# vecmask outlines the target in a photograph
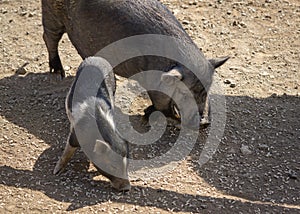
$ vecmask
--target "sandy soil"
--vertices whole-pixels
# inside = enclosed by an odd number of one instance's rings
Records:
[[[195,213],[300,213],[300,69],[300,2],[296,0],[247,0],[243,1],[173,0],[162,0],[183,24],[188,32],[207,57],[230,55],[231,59],[217,71],[216,79],[221,80],[227,103],[227,121],[223,137],[216,153],[210,161],[201,167],[197,161],[203,148],[208,130],[199,130],[199,137],[190,155],[184,160],[177,163],[177,167],[163,176],[132,179],[133,189],[128,193],[118,193],[112,189],[107,179],[99,175],[86,159],[82,152],[77,152],[65,172],[60,176],[52,176],[52,171],[59,156],[63,149],[69,126],[64,107],[64,100],[77,67],[81,60],[65,35],[60,45],[60,53],[68,76],[64,81],[59,81],[48,73],[47,51],[42,38],[41,9],[39,1],[19,0],[0,0],[0,146],[0,213],[60,213],[70,211],[77,213],[94,213],[98,212],[119,213],[166,213],[170,212]],[[129,112],[133,122],[138,121],[139,115],[150,102],[141,97],[134,103]],[[170,127],[160,141],[164,145],[176,137],[177,129]],[[127,97],[118,87],[117,104],[121,110]],[[27,62],[25,69],[18,69]]]

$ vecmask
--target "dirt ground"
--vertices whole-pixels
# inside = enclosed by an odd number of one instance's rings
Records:
[[[167,213],[171,212],[190,213],[300,213],[300,35],[300,0],[243,0],[239,1],[223,0],[163,0],[208,58],[228,55],[232,58],[217,71],[217,78],[221,80],[227,104],[227,120],[224,134],[216,153],[211,160],[201,167],[197,161],[203,147],[207,130],[199,130],[199,137],[190,155],[184,160],[177,163],[177,167],[161,177],[137,178],[131,180],[133,188],[129,193],[118,193],[112,189],[107,179],[99,175],[86,159],[82,152],[77,152],[64,173],[60,176],[51,175],[55,164],[62,151],[68,132],[69,126],[64,107],[64,99],[81,59],[65,35],[60,45],[60,53],[68,77],[62,81],[58,81],[48,73],[48,62],[46,48],[42,39],[41,8],[39,1],[21,0],[0,0],[0,49],[1,53],[0,70],[0,213],[61,213],[71,211],[75,213]],[[148,100],[140,99],[131,108],[132,117],[139,117],[139,113],[149,104]],[[126,102],[126,96],[118,87],[117,104],[122,111],[122,103]],[[161,140],[162,144],[176,135],[176,129],[171,127],[166,131],[166,137]],[[27,62],[26,75],[16,74],[16,70]]]

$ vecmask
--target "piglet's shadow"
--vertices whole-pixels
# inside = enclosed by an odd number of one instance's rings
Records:
[[[39,139],[40,144],[46,143],[51,147],[41,152],[34,166],[32,171],[15,169],[6,165],[0,167],[0,180],[3,185],[29,189],[41,191],[50,197],[59,201],[63,201],[72,203],[69,209],[71,210],[91,204],[95,204],[106,201],[116,193],[107,181],[92,181],[97,172],[86,172],[89,167],[89,162],[83,153],[79,150],[74,156],[61,176],[54,176],[52,173],[56,162],[62,153],[69,130],[69,122],[66,116],[64,104],[66,95],[73,81],[74,77],[68,77],[61,81],[53,74],[43,73],[36,74],[30,73],[25,76],[20,76],[16,75],[4,78],[0,80],[1,94],[0,92],[1,108],[1,116],[10,122],[25,129],[32,135]],[[93,197],[89,197],[85,194],[93,191],[93,189],[98,189]],[[132,116],[134,123],[140,120],[139,116]]]

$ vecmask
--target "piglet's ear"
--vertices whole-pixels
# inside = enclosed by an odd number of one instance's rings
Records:
[[[174,84],[177,81],[179,81],[183,79],[183,76],[179,67],[176,67],[171,70],[163,74],[162,75],[161,80],[167,84],[170,85]]]
[[[223,57],[211,59],[208,60],[210,63],[215,69],[223,65],[230,57],[228,56],[224,57]]]
[[[93,152],[98,154],[101,155],[99,154],[104,154],[112,150],[110,145],[109,144],[105,142],[100,140],[96,140],[96,144],[95,144]]]

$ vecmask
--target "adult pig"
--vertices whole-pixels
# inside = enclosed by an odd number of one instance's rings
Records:
[[[54,0],[42,0],[42,16],[44,31],[43,37],[47,47],[49,55],[50,72],[60,73],[63,78],[65,75],[58,52],[58,44],[63,34],[67,33],[72,43],[75,47],[82,58],[94,55],[104,48],[113,43],[122,39],[138,35],[163,35],[177,38],[181,43],[171,48],[184,58],[189,58],[197,69],[192,71],[188,68],[173,59],[151,56],[135,57],[115,67],[114,72],[119,75],[127,78],[142,71],[155,70],[163,71],[165,73],[161,77],[161,82],[167,81],[170,88],[172,88],[173,93],[172,97],[167,96],[162,93],[151,91],[149,95],[153,105],[145,113],[149,115],[152,111],[157,110],[162,111],[165,115],[176,118],[180,117],[184,117],[184,124],[189,127],[198,127],[199,123],[204,124],[208,123],[209,113],[208,92],[211,85],[214,69],[226,62],[227,57],[208,60],[207,61],[202,53],[197,47],[171,12],[157,0]],[[194,96],[186,96],[179,86],[179,82],[184,83]],[[185,108],[179,109],[171,97],[185,98],[179,104]],[[196,100],[198,109],[189,106],[189,104]],[[136,52],[143,52],[144,47],[134,47]],[[126,52],[126,50],[120,50],[119,52]],[[108,60],[111,63],[110,59],[102,56]],[[178,47],[188,47],[182,49]]]
[[[58,174],[63,170],[73,155],[77,148],[81,146],[88,157],[95,165],[102,175],[110,179],[112,186],[118,190],[123,191],[130,189],[130,185],[127,172],[128,164],[127,160],[128,156],[128,142],[124,140],[116,129],[114,118],[114,106],[113,97],[115,90],[115,81],[110,64],[102,58],[98,57],[87,57],[80,66],[76,75],[75,81],[73,83],[66,99],[66,111],[71,124],[70,127],[70,133],[63,154],[57,163],[53,173]]]

